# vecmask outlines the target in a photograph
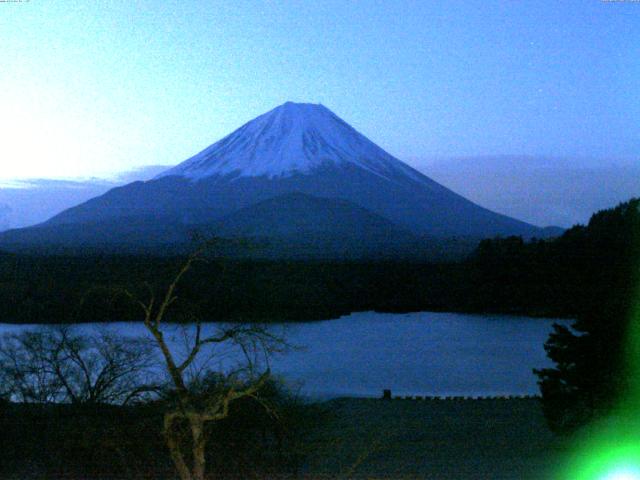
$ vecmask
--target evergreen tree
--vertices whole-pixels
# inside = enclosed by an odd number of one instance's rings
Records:
[[[631,377],[627,368],[632,353],[629,335],[635,323],[640,321],[635,310],[640,278],[640,199],[633,199],[614,208],[594,214],[586,228],[571,229],[555,242],[565,258],[574,258],[580,264],[574,265],[574,276],[582,293],[579,297],[582,301],[576,321],[570,327],[556,325],[545,346],[549,358],[555,363],[555,367],[536,371],[543,399],[544,412],[551,427],[559,431],[571,430],[608,411],[630,388]]]

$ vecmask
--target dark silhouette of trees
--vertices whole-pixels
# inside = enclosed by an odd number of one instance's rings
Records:
[[[22,403],[120,404],[125,405],[133,401],[145,399],[158,386],[153,384],[155,356],[150,344],[144,341],[128,338],[106,331],[83,334],[75,327],[65,325],[38,328],[17,333],[9,333],[0,337],[0,396]]]
[[[640,360],[635,358],[640,352],[636,349],[640,339],[635,337],[640,326],[639,294],[640,280],[640,199],[635,199],[611,209],[595,213],[587,226],[572,229],[555,242],[559,254],[575,264],[570,278],[575,279],[575,288],[583,291],[575,297],[582,300],[577,318],[571,327],[556,325],[545,346],[549,358],[555,363],[555,367],[537,371],[545,414],[551,427],[559,431],[571,430],[609,411],[629,392],[638,373],[629,370],[631,364]]]

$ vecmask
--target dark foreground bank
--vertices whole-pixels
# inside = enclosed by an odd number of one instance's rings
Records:
[[[216,438],[209,453],[216,478],[418,478],[441,479],[547,479],[551,477],[564,453],[566,441],[553,435],[547,428],[537,399],[430,400],[337,399],[322,404],[290,406],[277,420],[245,406],[209,432]],[[83,478],[88,479],[175,478],[160,432],[161,416],[154,406],[82,408],[66,406],[46,407],[3,405],[0,417],[0,433],[3,447],[0,451],[0,477],[5,478]]]
[[[314,439],[319,453],[308,459],[306,472],[312,477],[349,478],[410,478],[471,480],[484,479],[550,479],[564,453],[565,439],[556,436],[549,431],[542,415],[538,399],[432,400],[390,400],[338,399],[325,404],[333,414],[331,421],[318,431]]]

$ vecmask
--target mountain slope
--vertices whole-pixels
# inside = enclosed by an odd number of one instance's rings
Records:
[[[144,232],[165,231],[166,240],[158,236],[157,241],[175,242],[174,235],[195,225],[214,225],[224,219],[233,224],[233,214],[260,202],[296,192],[307,196],[343,200],[414,234],[442,238],[460,236],[479,238],[500,235],[545,236],[542,229],[484,209],[442,186],[393,157],[355,130],[322,105],[287,103],[258,117],[193,157],[147,182],[137,182],[111,190],[105,194],[61,213],[44,224],[50,242],[56,241],[57,230],[69,225],[118,225],[126,219],[137,218],[135,238],[144,237]],[[92,241],[96,244],[111,242],[131,242],[115,229],[111,233],[108,228]],[[24,229],[0,235],[0,246],[10,237],[13,243],[34,241]],[[60,242],[75,242],[69,235],[58,238]],[[287,220],[283,214],[278,228]],[[84,235],[85,243],[92,240]]]
[[[251,256],[262,257],[298,258],[303,257],[324,258],[399,257],[406,256],[407,251],[415,252],[419,239],[410,232],[400,228],[384,218],[345,200],[315,197],[300,193],[290,193],[259,202],[239,210],[210,226],[204,226],[196,230],[224,238],[243,238],[251,240],[245,253]]]
[[[413,238],[410,232],[402,230],[386,219],[344,200],[321,198],[299,193],[290,193],[263,201],[244,208],[220,220],[215,226],[217,235],[228,237],[273,237],[330,236],[343,238],[364,239],[378,238],[382,239],[402,236]]]

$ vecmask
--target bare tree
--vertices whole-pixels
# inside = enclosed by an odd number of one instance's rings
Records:
[[[190,255],[159,299],[151,292],[148,302],[137,300],[133,295],[127,294],[138,303],[144,312],[144,324],[160,351],[170,380],[173,402],[169,402],[164,417],[163,433],[171,456],[181,480],[201,480],[205,479],[207,438],[205,426],[228,417],[231,403],[242,398],[251,397],[261,402],[259,393],[270,377],[269,357],[272,353],[284,350],[285,344],[281,337],[274,335],[267,329],[257,325],[223,325],[206,332],[199,318],[194,319],[189,331],[184,337],[187,348],[181,354],[167,337],[171,325],[167,326],[165,318],[168,310],[177,300],[176,290],[181,280],[195,263],[204,259],[204,252],[210,247],[208,243]],[[235,362],[234,366],[212,372],[209,368],[215,361],[221,361],[221,347],[227,347],[225,351],[235,351],[241,360]],[[183,435],[186,426],[187,438]]]
[[[102,403],[125,404],[141,398],[158,387],[149,381],[153,377],[154,355],[152,347],[148,342],[127,338],[105,331],[90,335],[79,333],[77,327],[65,326],[55,326],[15,333],[8,333],[0,338],[0,384],[5,396],[16,401],[30,403]]]

